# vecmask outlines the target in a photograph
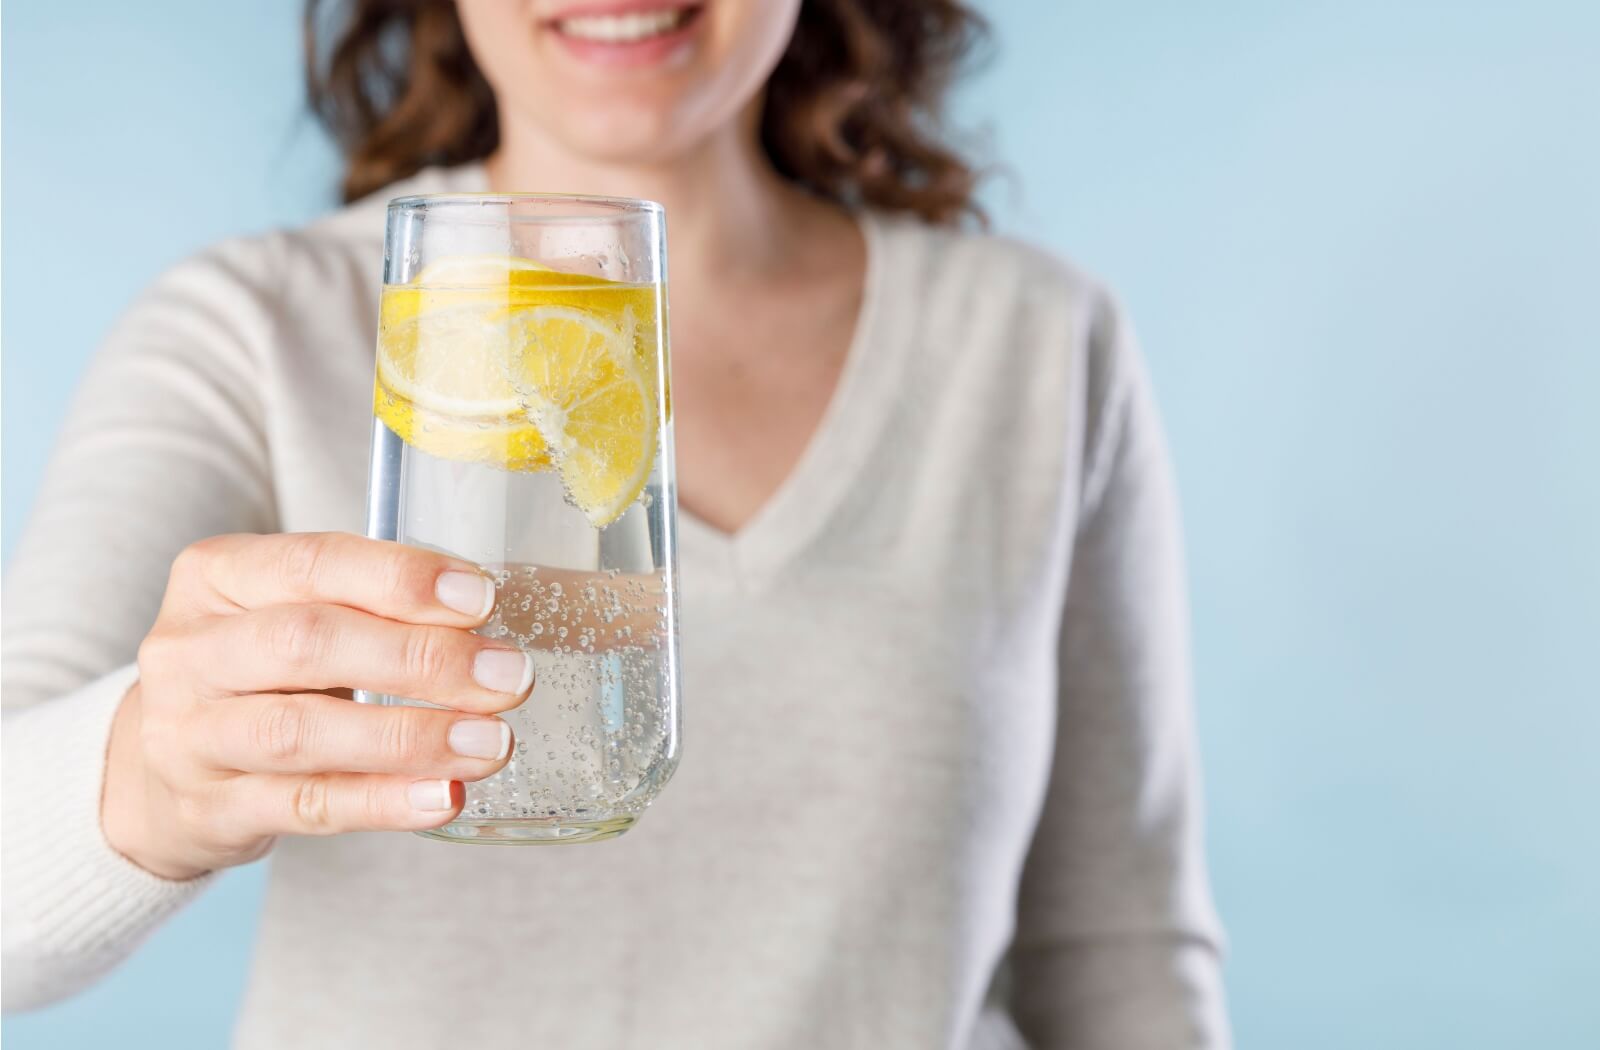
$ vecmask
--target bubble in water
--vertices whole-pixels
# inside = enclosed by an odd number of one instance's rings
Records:
[[[509,571],[489,569],[499,591],[499,613],[479,634],[510,639],[535,655],[539,685],[532,701],[506,716],[517,729],[513,760],[491,778],[467,785],[468,812],[474,820],[520,817],[560,820],[588,819],[598,813],[639,812],[648,802],[670,726],[664,721],[670,707],[659,699],[667,669],[663,654],[655,648],[666,631],[657,614],[665,592],[642,575],[611,568],[554,580],[520,564]],[[542,744],[544,757],[529,748]]]

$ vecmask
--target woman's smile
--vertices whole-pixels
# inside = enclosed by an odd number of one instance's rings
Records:
[[[703,3],[664,3],[660,0],[602,0],[598,2],[568,4],[555,14],[540,20],[540,26],[561,43],[567,52],[581,61],[612,67],[642,67],[664,62],[673,58],[690,46],[703,23]]]

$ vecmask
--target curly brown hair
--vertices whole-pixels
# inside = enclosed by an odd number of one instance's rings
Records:
[[[979,170],[940,137],[943,102],[951,82],[989,30],[983,19],[961,0],[804,0],[793,37],[766,86],[759,138],[778,172],[822,197],[844,204],[914,214],[932,223],[950,223],[982,214],[973,198]],[[307,0],[304,22],[308,93],[312,109],[340,145],[347,163],[341,190],[347,202],[429,166],[461,164],[486,158],[498,147],[499,133],[495,96],[470,53],[453,0]]]

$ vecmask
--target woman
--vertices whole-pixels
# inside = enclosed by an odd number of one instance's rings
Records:
[[[236,1037],[239,1046],[862,1047],[1215,1047],[1227,1042],[1199,833],[1175,511],[1156,416],[1126,325],[1105,291],[1073,269],[1020,245],[958,229],[971,207],[972,171],[924,130],[975,19],[955,0],[531,0],[359,0],[328,47],[313,34],[313,101],[346,143],[348,208],[303,230],[224,244],[167,275],[118,327],[85,382],[7,586],[5,703],[28,709],[7,724],[5,975],[10,1006],[64,996],[115,963],[222,869],[275,851],[256,964]],[[402,193],[491,189],[638,195],[664,202],[672,230],[672,341],[680,471],[683,660],[690,749],[673,783],[639,827],[608,846],[481,852],[388,833],[443,825],[461,808],[462,787],[505,764],[504,712],[532,687],[522,655],[473,634],[488,601],[474,565],[359,538],[384,200]],[[448,699],[454,710],[366,708],[339,697],[357,687]]]

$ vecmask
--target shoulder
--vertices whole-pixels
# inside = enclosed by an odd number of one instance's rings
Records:
[[[297,237],[311,245],[339,245],[356,242],[382,241],[388,201],[398,197],[430,193],[473,192],[484,188],[484,176],[481,164],[472,163],[450,168],[427,168],[333,211],[294,232]]]
[[[1104,406],[1118,397],[1117,389],[1136,378],[1139,366],[1137,345],[1122,300],[1103,280],[1073,260],[1027,240],[991,232],[933,226],[905,219],[874,217],[875,231],[896,271],[885,279],[903,298],[913,300],[926,343],[950,343],[949,353],[968,355],[977,347],[990,365],[1003,365],[1022,381],[1044,380],[1070,396],[1092,430]]]
[[[338,257],[360,254],[367,267],[381,271],[387,202],[394,197],[418,193],[445,192],[476,187],[482,176],[478,165],[447,169],[427,169],[365,197],[337,208],[300,227],[275,230],[221,240],[167,271],[163,279],[214,277],[264,287],[283,282],[286,270]]]
[[[269,329],[283,317],[294,316],[312,317],[343,300],[359,306],[375,298],[381,281],[386,204],[394,196],[474,187],[480,176],[477,165],[453,169],[429,169],[296,228],[280,229],[224,239],[166,269],[126,313],[121,327],[162,320],[198,322],[204,317],[242,339]]]
[[[1074,260],[1028,240],[993,231],[932,225],[907,218],[875,216],[870,221],[878,237],[906,260],[912,260],[923,282],[967,301],[1000,297],[1013,309],[1070,312],[1111,308],[1116,301],[1104,282]]]
[[[318,294],[354,279],[358,285],[375,290],[382,277],[383,250],[388,202],[396,197],[425,193],[458,192],[482,189],[483,178],[481,165],[470,164],[452,168],[429,168],[346,205],[301,228],[283,234],[286,258],[294,269],[286,290]]]
[[[980,319],[985,329],[1028,330],[1057,338],[1025,340],[1035,353],[1058,354],[1082,350],[1099,357],[1113,356],[1126,341],[1129,325],[1120,299],[1105,282],[1070,258],[1023,239],[993,232],[934,226],[906,219],[873,217],[873,230],[901,276],[893,282],[903,289],[920,289],[920,298],[929,308],[938,305],[946,312]]]
[[[1008,448],[1067,448],[1083,493],[1092,495],[1112,457],[1131,405],[1146,409],[1139,422],[1153,419],[1143,358],[1121,299],[1103,280],[1068,258],[1025,240],[987,232],[953,229],[882,217],[873,220],[885,267],[879,278],[901,328],[912,334],[917,359],[926,363],[920,404],[946,402],[967,427],[1004,435]],[[1044,461],[1034,465],[1041,475],[1054,475],[1057,467]]]

